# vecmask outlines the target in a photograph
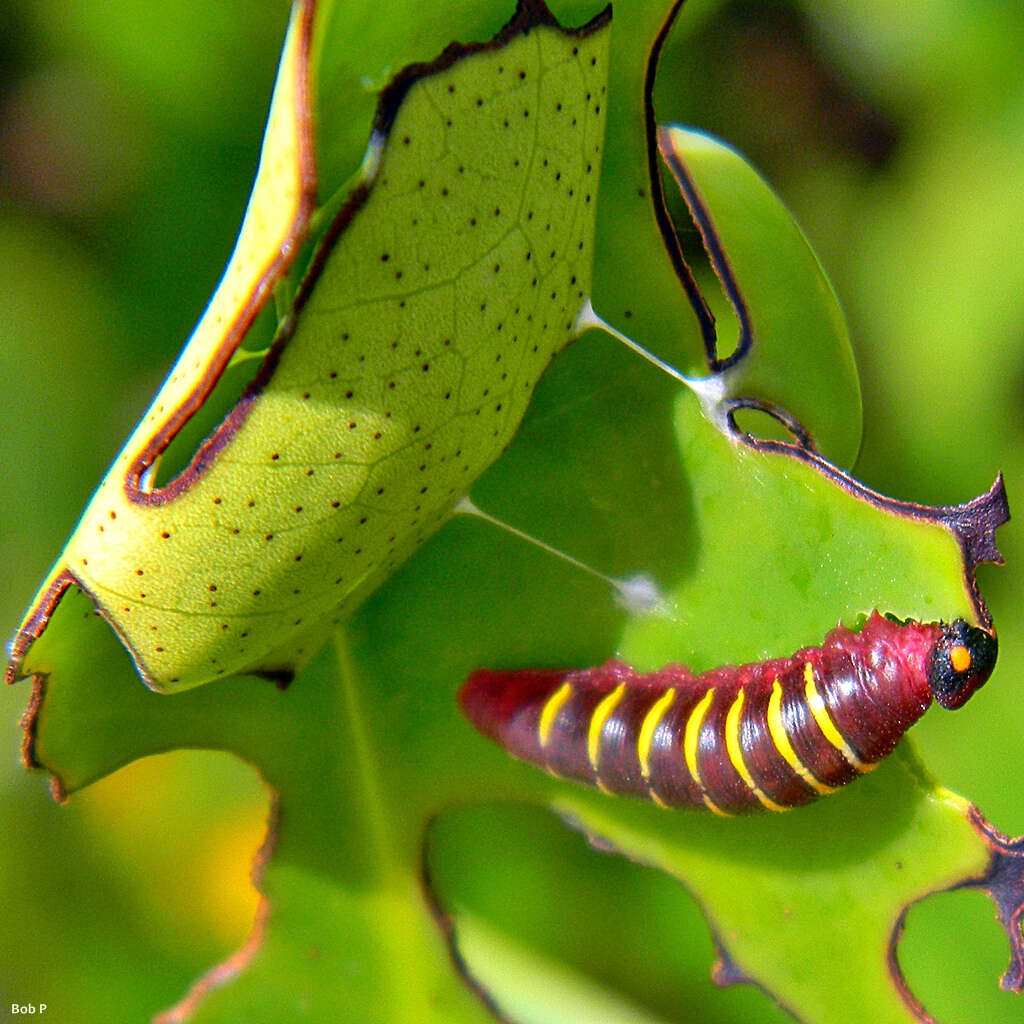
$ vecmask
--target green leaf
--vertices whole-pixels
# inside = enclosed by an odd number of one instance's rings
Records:
[[[9,675],[22,671],[19,661],[70,584],[84,588],[126,645],[141,676],[154,689],[173,692],[243,671],[286,678],[314,653],[332,628],[445,521],[457,499],[512,438],[543,367],[577,334],[576,318],[590,291],[594,214],[603,143],[607,18],[570,33],[557,28],[542,5],[528,3],[491,44],[450,48],[434,64],[408,67],[383,91],[362,175],[328,230],[273,347],[250,387],[181,475],[156,489],[151,477],[170,436],[206,397],[271,283],[284,272],[309,216],[311,164],[306,81],[312,8],[295,8],[254,195],[233,262],[196,334],[92,501],[25,619]]]
[[[794,219],[756,171],[733,149],[702,133],[672,125],[661,130],[658,143],[702,237],[711,262],[739,324],[740,334],[733,352],[716,350],[717,379],[724,392],[719,400],[751,399],[785,411],[808,431],[819,449],[837,465],[851,467],[858,451],[861,429],[860,387],[846,325],[835,293],[817,258]]]
[[[623,608],[610,584],[469,516],[450,522],[361,606],[328,649],[283,691],[250,676],[163,696],[139,686],[126,652],[83,594],[69,588],[25,662],[36,678],[28,735],[30,759],[49,768],[66,794],[148,752],[189,745],[231,750],[256,765],[276,794],[277,810],[259,880],[265,909],[245,956],[213,972],[169,1019],[485,1020],[480,994],[521,1020],[565,1021],[614,1012],[689,1021],[695,1013],[686,996],[667,1001],[649,989],[628,991],[618,931],[605,943],[590,941],[627,878],[619,861],[601,857],[595,894],[580,903],[574,863],[562,847],[530,849],[529,872],[548,882],[511,922],[476,901],[473,893],[506,885],[508,902],[521,903],[522,874],[479,864],[463,873],[443,870],[451,847],[422,848],[454,807],[504,800],[525,801],[572,818],[586,833],[661,871],[629,873],[626,921],[637,927],[636,905],[664,912],[655,926],[642,919],[643,956],[662,976],[674,973],[682,947],[698,962],[708,945],[681,913],[685,886],[696,894],[733,966],[809,1020],[839,1020],[847,1010],[873,1020],[921,1020],[886,965],[893,929],[911,899],[986,871],[992,848],[971,824],[962,802],[941,794],[904,752],[848,791],[794,814],[731,822],[605,797],[516,763],[478,736],[458,713],[455,695],[461,680],[477,666],[588,665],[617,653],[645,668],[683,659],[695,667],[785,653],[874,607],[927,619],[974,613],[976,603],[952,518],[917,516],[858,487],[804,448],[771,448],[732,432],[704,391],[705,404],[613,339],[593,332],[562,355],[543,378],[521,431],[472,492],[475,502],[619,581],[643,571],[655,578],[668,608],[646,616]],[[635,181],[650,139],[634,125],[614,143],[602,180],[593,308],[665,358],[700,337],[678,320],[682,302],[650,203],[608,170],[628,166]],[[628,124],[643,107],[642,62],[666,12],[628,8],[611,56],[612,124]],[[801,236],[747,170],[729,161],[709,165],[703,188],[737,180],[780,231],[772,258],[802,281],[819,279]],[[819,324],[814,365],[793,358],[812,393],[850,401],[849,377],[819,380],[849,361],[844,328],[831,317],[828,294],[808,304],[809,321]],[[735,395],[754,392],[777,404],[792,397],[771,366],[790,357],[782,334],[769,333]],[[739,280],[757,324],[799,323],[810,293],[760,294],[757,264]],[[855,409],[822,410],[799,410],[830,450],[854,451]],[[718,233],[754,259],[741,217],[709,205]],[[524,928],[541,916],[564,943],[554,956],[534,946]],[[773,1013],[752,997],[722,1021]],[[634,276],[620,254],[634,243],[644,272]],[[464,987],[455,968],[466,971],[484,991]],[[855,960],[864,974],[845,977]],[[538,976],[544,995],[530,999]]]

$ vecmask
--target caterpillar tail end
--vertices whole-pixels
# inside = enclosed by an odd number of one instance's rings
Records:
[[[459,692],[458,699],[463,712],[478,730],[503,746],[507,746],[507,733],[517,715],[525,708],[534,707],[561,684],[567,674],[563,671],[550,669],[500,670],[479,669],[472,673]]]

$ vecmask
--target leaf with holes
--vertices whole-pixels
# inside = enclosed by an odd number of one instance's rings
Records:
[[[431,63],[408,66],[383,89],[360,175],[324,235],[267,357],[237,402],[182,472],[166,483],[156,481],[161,455],[178,430],[209,394],[256,311],[308,232],[314,173],[309,102],[314,4],[297,7],[281,67],[257,184],[235,257],[197,331],[89,505],[13,642],[9,679],[35,671],[30,649],[69,586],[82,588],[121,638],[143,679],[153,689],[171,693],[243,671],[287,680],[318,648],[329,631],[442,524],[471,482],[508,445],[544,367],[577,333],[576,319],[589,293],[597,187],[603,143],[608,14],[574,31],[561,30],[541,3],[524,1],[514,19],[490,43],[450,47]]]
[[[511,760],[461,718],[454,696],[462,679],[479,667],[586,666],[618,654],[643,670],[684,659],[696,668],[787,653],[875,606],[919,619],[983,615],[960,545],[981,504],[994,512],[967,561],[981,557],[1000,513],[999,491],[979,504],[921,513],[869,493],[821,459],[807,438],[838,460],[855,450],[859,412],[850,376],[847,340],[816,262],[771,191],[734,159],[715,159],[701,172],[682,137],[675,148],[707,204],[705,243],[722,242],[756,332],[726,387],[711,367],[687,387],[597,331],[564,353],[544,376],[520,433],[472,489],[476,505],[580,557],[590,573],[468,515],[449,523],[335,630],[335,641],[283,692],[241,676],[162,696],[139,686],[125,648],[94,614],[91,597],[71,586],[25,660],[37,675],[26,735],[27,752],[68,793],[146,753],[184,745],[229,749],[261,768],[279,807],[258,878],[265,901],[253,938],[235,958],[209,974],[166,1019],[484,1020],[490,1007],[515,1020],[779,1020],[783,1015],[753,990],[698,995],[707,971],[708,943],[681,881],[696,893],[722,947],[721,981],[750,978],[807,1020],[921,1020],[889,959],[901,913],[911,900],[967,877],[1012,876],[1015,847],[982,836],[961,801],[943,794],[904,752],[846,791],[796,813],[730,822],[607,797]],[[674,351],[707,341],[672,265],[672,235],[659,201],[653,115],[644,102],[667,11],[653,5],[623,5],[610,43],[609,150],[602,172],[592,306],[638,344],[695,373]],[[598,847],[626,852],[637,864],[589,852],[507,801],[554,811],[578,826]],[[395,237],[367,257],[365,277],[398,288],[412,270]],[[406,148],[395,117],[387,149],[372,152],[373,189],[338,244],[382,193],[388,156]],[[786,443],[759,437],[741,417],[759,400],[791,431]],[[639,572],[652,576],[661,603],[641,609],[620,601]],[[302,287],[279,371],[316,300],[317,288]],[[394,201],[442,219],[453,193],[417,207],[418,177]],[[814,358],[786,349],[786,327],[816,328]],[[520,38],[466,56],[494,70]],[[781,298],[768,291],[763,274],[774,269],[795,283]],[[313,259],[313,280],[331,275],[333,253]],[[290,396],[300,409],[313,402],[313,391],[297,381]],[[776,360],[799,368],[800,386],[771,371]],[[407,366],[418,382],[432,381],[433,363]],[[794,391],[815,398],[786,418]],[[303,487],[310,467],[298,462],[290,470]],[[380,297],[383,314],[404,297]]]

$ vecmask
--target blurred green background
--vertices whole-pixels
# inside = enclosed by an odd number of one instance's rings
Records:
[[[659,116],[712,130],[743,150],[792,206],[831,275],[848,314],[863,380],[866,429],[858,476],[888,494],[929,503],[956,503],[982,492],[1002,468],[1011,500],[1024,493],[1024,80],[1024,7],[1003,2],[824,0],[784,3],[689,0],[659,82]],[[230,253],[252,178],[288,7],[283,1],[110,0],[103,4],[18,0],[0,6],[0,444],[6,485],[0,491],[0,632],[9,635],[91,491],[188,335]],[[142,1019],[179,998],[193,977],[244,941],[255,906],[248,865],[262,837],[268,797],[253,770],[224,755],[181,751],[135,764],[57,808],[42,777],[21,770],[17,756],[27,683],[1,691],[0,1004],[52,1001],[79,1008],[76,1022]],[[928,715],[913,735],[925,762],[944,783],[973,800],[1007,833],[1024,833],[1024,711],[1015,693],[1024,665],[1020,593],[1024,530],[1019,519],[999,532],[1007,569],[982,568],[981,582],[1001,633],[1001,664],[992,684],[956,716]],[[1006,946],[983,896],[964,893],[935,898],[912,912],[901,953],[912,985],[938,1019],[1018,1020],[1024,1001],[993,991]],[[688,1019],[775,1021],[785,1016],[755,995],[730,1015],[706,977],[712,945],[694,917],[692,944],[679,954]],[[567,860],[593,856],[577,838],[557,835]],[[982,959],[971,973],[960,970],[965,940]]]

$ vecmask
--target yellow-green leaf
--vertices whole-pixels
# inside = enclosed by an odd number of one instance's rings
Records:
[[[162,487],[152,483],[160,455],[184,419],[203,401],[301,236],[308,213],[311,143],[307,136],[309,7],[298,7],[286,47],[257,185],[235,261],[180,361],[87,508],[74,534],[33,604],[14,645],[11,675],[33,671],[22,659],[68,585],[81,586],[120,636],[149,687],[177,691],[241,671],[287,678],[318,649],[326,634],[442,524],[470,483],[510,442],[544,366],[575,336],[578,313],[589,297],[597,184],[602,156],[609,19],[603,14],[580,30],[562,30],[541,4],[528,3],[491,43],[449,47],[434,63],[407,67],[383,91],[360,179],[328,229],[288,316],[255,379],[183,473]]]

